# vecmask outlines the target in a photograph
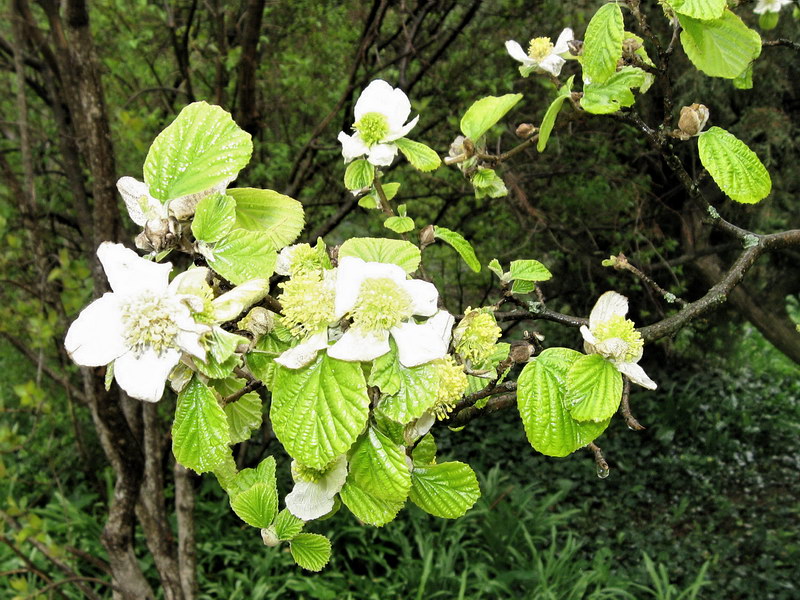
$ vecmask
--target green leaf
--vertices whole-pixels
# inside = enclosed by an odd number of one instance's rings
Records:
[[[719,127],[713,127],[699,136],[698,147],[701,162],[723,192],[737,202],[750,204],[758,202],[770,194],[772,184],[770,175],[756,154],[744,143],[732,134]]]
[[[239,493],[232,497],[230,503],[233,510],[241,519],[251,526],[259,528],[266,528],[270,526],[277,513],[278,499],[274,475],[271,482],[260,482],[253,485],[247,490]]]
[[[423,143],[417,142],[405,138],[401,138],[394,141],[401,152],[413,167],[421,171],[426,172],[434,170],[440,166],[441,160],[438,154],[432,149]]]
[[[351,238],[343,243],[339,250],[339,259],[349,256],[357,257],[368,262],[378,262],[395,264],[401,267],[408,273],[415,271],[419,265],[421,258],[420,250],[412,243],[401,240],[393,240],[381,238]]]
[[[719,19],[723,14],[727,6],[726,0],[669,0],[668,4],[678,13],[699,20],[712,20]]]
[[[583,355],[576,351],[565,348],[551,348],[546,350],[526,365],[518,379],[517,404],[529,442],[537,451],[550,456],[565,456],[588,444],[598,437],[608,427],[608,421],[600,423],[575,421],[571,416],[565,401],[565,381],[568,372],[573,363]]]
[[[235,178],[238,173],[249,161],[252,151],[251,136],[236,125],[229,114],[218,106],[210,105],[205,102],[195,102],[185,107],[172,124],[165,128],[156,138],[150,148],[144,164],[144,179],[152,196],[163,201],[204,191],[221,184],[226,184]]]
[[[200,250],[205,256],[210,267],[221,276],[236,285],[241,284],[249,280],[261,278],[269,278],[272,274],[278,257],[269,234],[239,229],[234,229],[224,238],[215,244],[213,249],[201,246]]]
[[[502,280],[504,276],[504,273],[501,265],[498,260],[494,257],[487,266],[490,270]]]
[[[301,567],[307,570],[314,571],[320,571],[329,562],[331,555],[331,544],[329,539],[322,535],[307,533],[301,533],[292,538],[290,545],[291,554],[296,563]]]
[[[680,36],[682,45],[690,61],[700,70],[709,76],[733,79],[743,73],[750,63],[761,54],[761,39],[758,33],[747,27],[739,17],[729,10],[725,10],[721,18],[713,21],[703,21],[680,15],[679,20],[683,29]]]
[[[651,67],[655,67],[655,65],[647,53],[644,44],[644,39],[636,34],[629,31],[625,31],[624,36],[625,40],[632,39],[636,40],[640,45],[633,53],[641,58],[643,63]]]
[[[481,266],[471,245],[461,234],[443,227],[434,226],[434,237],[445,242],[454,248],[473,272],[480,272]]]
[[[635,98],[630,88],[640,88],[647,84],[647,74],[639,68],[627,66],[602,83],[592,83],[584,87],[584,93],[580,102],[582,107],[588,112],[595,114],[607,114],[615,112],[622,108],[632,106],[635,102]]]
[[[425,511],[435,516],[446,518],[458,518],[471,508],[480,496],[480,489],[474,471],[466,464],[459,462],[448,462],[424,466],[415,466],[412,475],[412,485],[409,496],[411,501]]]
[[[344,184],[348,190],[359,190],[371,186],[373,182],[375,174],[375,167],[365,159],[358,159],[348,164],[344,178]]]
[[[510,263],[510,280],[520,280],[536,282],[549,280],[552,276],[551,272],[540,262],[535,260],[515,260]]]
[[[598,354],[592,354],[581,357],[574,362],[567,373],[565,402],[573,419],[583,421],[603,422],[611,418],[618,409],[621,399],[623,382],[621,374],[614,365]]]
[[[407,233],[415,228],[415,224],[412,218],[405,216],[390,216],[384,222],[384,226],[389,229],[397,233]]]
[[[745,71],[735,78],[733,80],[733,84],[736,89],[743,89],[745,90],[752,89],[753,85],[753,64],[751,63]]]
[[[370,402],[361,364],[357,362],[345,362],[328,357],[326,353],[320,353],[315,361],[307,367],[295,370],[279,366],[276,373],[270,415],[275,433],[290,455],[301,463],[316,469],[323,469],[333,458],[347,452],[366,425]]]
[[[367,431],[354,445],[349,464],[349,470],[350,474],[359,487],[369,494],[380,499],[395,502],[404,502],[408,494],[411,484],[411,476],[405,460],[405,454],[401,446],[394,443],[386,436],[370,426]]]
[[[224,463],[230,455],[230,433],[225,413],[218,403],[212,391],[194,376],[178,397],[175,416],[172,428],[173,454],[180,464],[199,473],[207,472]]]
[[[765,12],[759,15],[758,23],[761,29],[767,31],[774,29],[778,25],[780,17],[780,13],[778,12],[768,11],[770,12]]]
[[[462,133],[471,140],[476,141],[509,112],[522,98],[523,94],[507,94],[503,96],[487,96],[473,103],[461,119],[460,125]]]
[[[398,393],[403,383],[400,371],[401,366],[398,360],[397,355],[396,343],[390,337],[390,343],[391,351],[377,358],[373,361],[369,376],[368,383],[371,386],[377,386],[383,394],[390,395],[394,395]]]
[[[508,194],[508,190],[504,182],[493,169],[482,167],[478,167],[472,176],[470,180],[475,190],[476,199],[480,199],[488,197],[495,198],[503,197]]]
[[[221,239],[230,232],[234,225],[235,219],[235,210],[236,202],[232,197],[217,193],[203,197],[197,204],[191,227],[192,232],[196,239],[208,242],[215,242]]]
[[[292,539],[301,532],[304,526],[304,521],[296,517],[287,510],[289,509],[283,509],[278,514],[274,523],[276,533],[281,541],[288,541]]]
[[[212,353],[208,352],[206,356],[206,361],[202,361],[197,358],[192,359],[198,371],[210,379],[224,379],[230,375],[235,367],[239,366],[240,360],[239,355],[232,355],[222,362],[218,361]]]
[[[359,199],[358,204],[360,206],[367,209],[381,209],[381,202],[377,191],[373,188],[370,192]],[[391,201],[396,195],[399,190],[401,184],[399,183],[390,182],[382,184],[383,191],[387,201]]]
[[[621,9],[615,1],[604,5],[596,12],[588,24],[584,38],[583,53],[581,59],[584,80],[589,79],[592,84],[601,84],[611,77],[616,71],[618,62],[622,55],[622,43],[624,39],[624,24]]]
[[[438,388],[439,382],[438,371],[435,365],[428,363],[410,368],[404,367],[398,363],[397,368],[400,378],[400,388],[396,394],[383,397],[379,404],[380,411],[387,417],[399,423],[407,423],[420,417],[427,410],[433,406],[438,396]]]
[[[262,381],[267,388],[271,390],[275,387],[273,385],[275,372],[277,366],[274,359],[285,351],[290,348],[290,343],[283,341],[272,332],[259,340],[253,350],[245,356],[247,365],[255,377]]]
[[[234,402],[227,404],[224,409],[229,425],[231,443],[235,444],[249,439],[253,431],[261,427],[262,421],[262,402],[258,392],[248,392]],[[228,396],[242,389],[246,383],[244,379],[234,378],[229,378],[213,385],[223,398]]]
[[[412,459],[415,464],[424,465],[434,464],[436,459],[437,447],[433,435],[428,433],[417,443],[412,452]]]
[[[542,120],[539,130],[539,137],[537,143],[537,151],[541,153],[545,150],[549,138],[556,121],[557,116],[565,100],[570,97],[574,78],[572,75],[567,81],[565,85],[560,88],[556,97],[549,106]]]
[[[208,341],[208,349],[211,354],[218,363],[222,363],[228,359],[234,352],[239,344],[248,344],[248,339],[224,330],[220,327],[216,326],[212,328],[210,339]]]
[[[357,519],[365,523],[378,527],[382,526],[392,521],[403,507],[405,502],[395,502],[379,499],[369,494],[356,484],[352,477],[348,478],[340,493],[340,498]]]
[[[301,203],[276,191],[251,188],[237,188],[226,191],[236,202],[236,217],[235,228],[257,232],[267,237],[275,249],[281,248],[295,241],[304,227],[304,211]]]

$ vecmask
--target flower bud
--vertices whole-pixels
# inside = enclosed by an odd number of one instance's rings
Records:
[[[420,231],[419,237],[420,239],[420,244],[422,248],[426,247],[431,244],[435,241],[435,230],[433,225],[428,225]]]
[[[533,346],[527,342],[524,341],[520,342],[512,342],[509,354],[509,358],[515,363],[523,363],[529,360],[534,350]]]
[[[239,321],[237,325],[240,329],[249,332],[257,339],[270,332],[274,327],[274,313],[262,307],[254,307],[248,312],[246,316]]]
[[[698,135],[704,129],[709,117],[709,109],[704,105],[696,103],[689,106],[684,106],[681,110],[678,126],[679,130],[676,134],[680,139],[687,140],[691,137]]]
[[[268,528],[263,528],[260,530],[263,543],[267,546],[271,547],[275,547],[279,545],[280,540],[274,525],[273,525]]]
[[[628,38],[623,41],[622,49],[624,55],[633,55],[636,51],[642,47],[642,43],[638,39],[634,38]]]
[[[569,49],[569,53],[573,56],[578,56],[582,55],[583,51],[584,43],[582,40],[573,39],[568,41],[567,44]]]
[[[529,123],[521,123],[516,129],[515,134],[519,137],[525,139],[531,136],[537,131],[536,127]]]

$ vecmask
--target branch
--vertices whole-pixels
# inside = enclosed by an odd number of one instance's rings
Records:
[[[787,47],[791,49],[796,51],[800,51],[800,43],[794,42],[790,40],[781,38],[780,39],[767,41],[762,41],[762,47],[781,47],[779,46]]]

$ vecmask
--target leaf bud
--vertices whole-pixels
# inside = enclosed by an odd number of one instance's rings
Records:
[[[523,123],[518,125],[516,129],[515,134],[519,137],[524,139],[528,138],[534,134],[538,130],[535,126],[529,123]]]
[[[683,140],[687,140],[692,137],[697,135],[704,129],[709,117],[709,109],[704,105],[695,103],[689,106],[685,106],[681,109],[678,127],[679,131],[675,132],[676,136]]]

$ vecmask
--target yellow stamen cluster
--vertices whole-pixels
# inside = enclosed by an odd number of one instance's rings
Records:
[[[465,361],[469,360],[474,365],[480,364],[490,357],[497,341],[502,333],[491,311],[468,308],[464,317],[454,331],[455,350]]]
[[[317,469],[295,462],[292,464],[292,472],[295,479],[310,482],[317,482],[325,476],[328,472],[333,463],[331,463],[322,469]]]
[[[545,59],[553,51],[554,46],[549,37],[539,37],[531,39],[528,51],[528,56],[533,60],[538,63]]]
[[[353,320],[353,325],[364,331],[386,331],[398,325],[413,314],[412,309],[412,298],[394,281],[387,278],[372,278],[364,280],[361,286],[356,304],[351,313]]]
[[[433,362],[437,367],[437,372],[439,379],[437,398],[436,402],[431,409],[432,413],[440,420],[444,419],[453,409],[455,405],[462,397],[468,386],[468,380],[462,366],[456,363],[451,355]]]
[[[161,297],[151,293],[145,293],[129,300],[121,308],[122,322],[124,330],[125,341],[129,348],[137,354],[143,353],[149,347],[159,354],[170,348],[175,347],[175,338],[179,329],[175,319],[177,310],[181,310],[174,299]]]
[[[334,291],[332,286],[326,284],[323,280],[323,271],[315,271],[308,273],[304,273],[280,284],[284,291],[279,298],[282,306],[284,315],[282,319],[283,324],[296,336],[301,336],[311,333],[315,333],[328,326],[334,320]]]
[[[389,132],[389,124],[386,116],[380,113],[375,112],[371,112],[363,115],[359,121],[354,124],[354,128],[360,133],[361,138],[367,146],[371,146],[382,141],[386,137]]]
[[[640,355],[644,344],[641,334],[636,330],[633,321],[626,319],[622,316],[616,315],[598,324],[592,332],[599,342],[614,338],[621,339],[627,346],[624,350],[615,354],[614,359],[623,362],[635,361]]]
[[[302,275],[319,270],[323,267],[319,251],[308,244],[304,243],[297,246],[291,254],[291,264],[289,269],[292,277]]]

